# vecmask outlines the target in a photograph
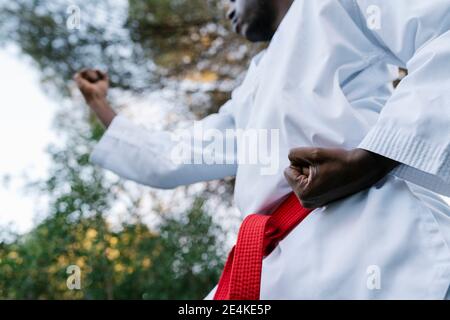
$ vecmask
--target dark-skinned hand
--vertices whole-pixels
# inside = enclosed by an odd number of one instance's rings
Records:
[[[366,150],[360,149],[347,150],[341,149],[313,148],[295,148],[290,151],[289,158],[291,165],[285,169],[285,177],[302,204],[306,208],[317,208],[361,191],[370,187],[376,183],[398,165],[398,162]]]
[[[115,111],[112,109],[107,100],[107,96],[109,87],[109,79],[108,74],[97,69],[84,69],[74,75],[74,79],[80,91],[91,109],[105,127],[109,127],[116,115]]]

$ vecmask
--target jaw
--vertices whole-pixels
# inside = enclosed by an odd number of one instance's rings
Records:
[[[251,11],[249,8],[240,8],[243,10],[236,10],[231,18],[234,31],[242,36],[251,42],[265,42],[271,40],[277,28],[277,7],[270,1],[259,2]],[[284,0],[276,0],[280,2]]]
[[[252,42],[266,42],[271,40],[276,30],[276,22],[275,11],[268,8],[255,13],[252,17],[251,22],[244,23],[241,29],[241,34],[245,37]]]
[[[249,41],[254,43],[261,42],[267,42],[271,40],[275,32],[275,31],[267,27],[267,25],[262,26],[258,26],[257,24],[253,25],[247,25],[242,27],[241,30],[241,35],[242,35]]]

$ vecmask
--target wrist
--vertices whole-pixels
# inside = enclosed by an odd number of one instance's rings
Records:
[[[90,97],[92,98],[87,98],[86,101],[87,103],[90,107],[91,108],[95,110],[98,109],[103,109],[109,106],[106,97]]]
[[[373,172],[377,172],[382,175],[386,175],[396,167],[400,164],[392,159],[388,158],[376,153],[363,149],[356,148],[350,151],[350,163],[360,168]]]

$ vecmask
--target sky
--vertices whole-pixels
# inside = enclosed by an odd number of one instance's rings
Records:
[[[9,47],[0,51],[0,106],[1,110],[0,125],[0,180],[0,227],[8,226],[19,232],[25,232],[33,226],[33,218],[40,208],[45,208],[45,199],[32,195],[24,193],[24,175],[34,178],[45,177],[49,162],[45,149],[54,138],[51,126],[56,107],[40,88],[39,81],[39,74],[29,61],[18,56],[16,47]],[[5,180],[5,176],[9,177],[9,184]],[[9,226],[12,222],[14,226]]]

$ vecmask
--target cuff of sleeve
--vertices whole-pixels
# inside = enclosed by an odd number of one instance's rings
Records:
[[[378,125],[372,128],[358,147],[384,156],[397,161],[403,164],[395,169],[392,173],[398,177],[423,186],[441,194],[450,195],[450,154],[447,146],[434,145],[426,141],[422,140],[416,136],[395,128]]]
[[[90,156],[90,162],[91,162],[102,167],[107,167],[107,162],[108,156],[116,147],[120,142],[124,142],[128,144],[134,145],[137,139],[133,139],[133,133],[136,126],[129,120],[125,117],[117,115],[113,120],[108,128],[100,140],[96,145],[93,150]]]
[[[103,137],[111,138],[115,138],[119,140],[126,141],[127,143],[134,144],[133,142],[136,142],[136,136],[139,136],[140,132],[139,131],[139,126],[138,126],[126,117],[119,115],[117,115],[112,122],[105,133]]]

